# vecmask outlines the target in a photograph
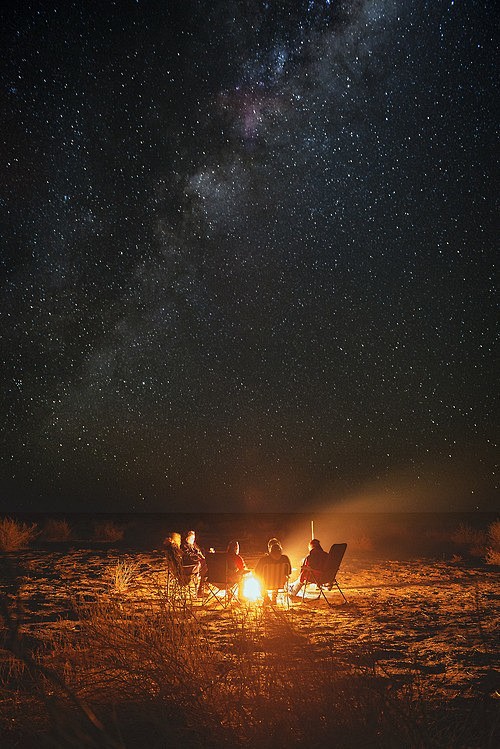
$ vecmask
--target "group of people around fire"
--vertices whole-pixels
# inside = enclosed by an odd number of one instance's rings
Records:
[[[197,543],[195,530],[188,530],[182,538],[179,533],[173,532],[168,535],[163,544],[169,565],[180,581],[198,579],[198,597],[202,598],[207,594],[209,568],[205,554]],[[288,584],[288,594],[292,597],[297,597],[305,583],[316,580],[324,568],[328,558],[318,539],[314,538],[309,542],[308,554],[302,561],[299,575],[295,581]],[[238,599],[242,598],[244,579],[251,571],[240,554],[239,541],[231,540],[226,547],[226,571],[228,584],[238,586]],[[256,578],[262,582],[265,568],[269,565],[284,565],[286,579],[292,574],[292,567],[289,557],[284,553],[280,541],[274,537],[268,540],[268,550],[257,562],[253,571]],[[264,603],[276,602],[277,590],[272,590],[270,599],[264,594]],[[215,553],[212,548],[209,553]]]

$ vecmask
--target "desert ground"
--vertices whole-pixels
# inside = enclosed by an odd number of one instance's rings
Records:
[[[101,653],[106,637],[115,651],[133,649],[137,657],[139,638],[142,646],[154,634],[144,632],[160,611],[178,622],[190,622],[190,634],[168,642],[175,652],[184,653],[180,666],[204,673],[206,682],[215,678],[206,671],[213,668],[224,682],[227,697],[237,678],[252,684],[256,695],[277,691],[277,681],[263,683],[262,671],[255,675],[255,663],[273,663],[278,674],[293,673],[308,689],[308,671],[314,671],[316,680],[343,681],[342,691],[333,695],[330,715],[310,725],[306,706],[300,707],[296,691],[283,702],[298,722],[286,725],[261,706],[262,719],[243,731],[241,715],[231,723],[226,745],[265,747],[297,746],[382,747],[493,747],[499,745],[500,670],[499,665],[499,568],[468,557],[383,559],[373,551],[348,551],[337,577],[348,604],[335,589],[326,593],[328,603],[312,589],[305,599],[279,600],[276,607],[263,607],[260,602],[225,607],[197,598],[176,605],[174,615],[165,599],[165,565],[162,551],[128,551],[110,546],[80,548],[33,549],[2,554],[3,646],[0,652],[0,711],[2,747],[67,746],[124,747],[210,746],[210,741],[200,733],[201,713],[193,730],[188,719],[181,734],[173,730],[151,739],[151,730],[139,738],[132,731],[106,730],[113,710],[113,728],[120,713],[120,693],[136,695],[137,684],[131,687],[130,660],[110,663]],[[103,732],[89,738],[83,730],[54,728],[54,700],[64,711],[74,697],[75,711],[89,707]],[[170,671],[161,676],[164,703],[172,698],[182,712],[179,683],[169,687]],[[364,711],[365,729],[357,735],[355,709]],[[203,653],[188,643],[185,638],[203,638]],[[384,725],[371,731],[370,721],[379,721],[385,711]],[[99,661],[100,669],[91,679],[86,672]],[[371,696],[355,697],[358,684],[363,695],[368,684]],[[214,745],[223,746],[225,740],[214,731]],[[221,699],[220,683],[209,699]],[[258,555],[247,554],[246,561],[252,567]],[[393,735],[386,725],[391,722],[399,726]],[[170,712],[162,724],[176,723]],[[300,709],[304,710],[304,723],[301,728]],[[205,663],[205,653],[210,651],[210,662]]]

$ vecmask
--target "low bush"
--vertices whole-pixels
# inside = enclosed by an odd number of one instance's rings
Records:
[[[45,540],[59,542],[67,541],[71,538],[72,530],[68,521],[64,519],[48,519],[44,526],[41,535]]]
[[[488,546],[485,553],[485,560],[487,564],[496,565],[500,565],[500,520],[495,520],[488,528],[488,532],[487,536]]]
[[[137,576],[138,568],[136,564],[125,561],[118,561],[108,569],[105,574],[105,578],[109,584],[111,592],[118,593],[123,593],[127,591]]]
[[[500,551],[500,520],[495,520],[488,528],[488,541],[492,549]]]
[[[488,547],[485,556],[485,560],[487,564],[500,566],[500,550],[494,548]]]
[[[27,525],[27,524],[8,517],[0,518],[0,551],[7,552],[16,551],[27,547],[37,537],[37,524]]]
[[[94,540],[101,542],[116,542],[122,540],[124,535],[124,528],[112,521],[101,521],[103,522],[96,523],[94,527]]]
[[[467,547],[477,549],[485,545],[487,536],[485,531],[474,528],[467,524],[460,524],[452,534],[452,541],[459,546]]]

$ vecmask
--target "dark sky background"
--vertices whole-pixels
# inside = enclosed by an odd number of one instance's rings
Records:
[[[498,506],[496,337],[498,330],[494,267],[496,244],[497,13],[494,1],[458,0],[67,0],[39,2],[5,2],[0,10],[2,446],[0,501],[5,510],[275,511],[323,508],[386,510],[491,510]]]

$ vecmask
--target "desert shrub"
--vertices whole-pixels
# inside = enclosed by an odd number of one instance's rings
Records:
[[[495,520],[488,528],[488,541],[492,549],[500,551],[500,520]]]
[[[42,531],[42,537],[49,541],[65,541],[69,540],[72,534],[72,530],[68,521],[64,519],[54,519],[52,518],[47,520]]]
[[[94,527],[94,540],[102,542],[116,542],[122,540],[124,535],[124,528],[112,521],[101,521],[103,522],[96,523]]]
[[[138,568],[136,564],[126,561],[118,561],[106,570],[105,577],[109,585],[112,592],[119,593],[123,593],[127,591],[137,576]]]
[[[500,550],[488,547],[486,551],[485,558],[486,563],[492,565],[500,565]]]
[[[467,524],[462,523],[452,532],[452,541],[458,545],[477,549],[484,545],[486,541],[486,533]]]
[[[16,551],[27,547],[37,536],[37,524],[27,525],[27,524],[8,517],[0,518],[0,550],[5,552]]]
[[[485,554],[485,560],[487,564],[496,565],[500,565],[500,519],[492,523],[488,528],[487,540],[489,545],[487,546]]]

